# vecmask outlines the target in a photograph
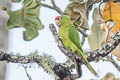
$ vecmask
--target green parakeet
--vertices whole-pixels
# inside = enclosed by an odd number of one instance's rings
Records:
[[[55,19],[57,25],[59,20],[59,36],[60,36],[63,43],[64,47],[72,51],[78,55],[80,55],[82,57],[82,61],[93,74],[98,77],[98,75],[89,63],[83,50],[82,47],[80,40],[80,38],[78,32],[76,28],[72,23],[70,19],[66,16],[60,16],[62,17],[57,16]]]

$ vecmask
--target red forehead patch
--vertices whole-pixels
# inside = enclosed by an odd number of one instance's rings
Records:
[[[60,18],[58,15],[55,19],[55,20],[59,20]]]

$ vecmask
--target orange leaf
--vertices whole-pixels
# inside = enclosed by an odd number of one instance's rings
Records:
[[[118,3],[110,2],[111,10],[111,12],[112,20],[116,23],[112,30],[112,32],[116,32],[119,28],[120,30],[120,5]],[[104,20],[109,20],[110,18],[110,13],[109,6],[109,2],[106,2],[104,8],[103,12],[103,16]]]

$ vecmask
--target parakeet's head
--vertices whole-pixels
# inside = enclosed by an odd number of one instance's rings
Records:
[[[59,27],[60,20],[60,16],[58,16],[55,18],[55,22],[57,26],[58,25]]]
[[[58,27],[60,27],[60,25],[63,25],[72,23],[69,17],[67,16],[58,16],[55,18],[55,22]]]

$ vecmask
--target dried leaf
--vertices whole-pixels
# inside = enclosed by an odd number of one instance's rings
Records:
[[[100,79],[103,80],[115,80],[115,75],[111,73],[107,73],[104,77],[105,78]]]
[[[85,3],[81,3],[73,1],[73,2],[68,5],[63,14],[64,15],[69,17],[73,23],[73,24],[77,24],[74,26],[78,26],[84,29],[88,29],[88,20],[86,14]],[[79,25],[79,23],[80,23],[80,24]]]
[[[102,30],[101,32],[100,24],[93,23],[91,30],[91,33],[88,37],[88,41],[91,49],[94,50],[100,47],[101,47],[101,45],[103,41],[105,38],[105,34]]]
[[[104,22],[104,18],[103,20],[99,13],[99,9],[97,8],[95,8],[93,12],[93,17],[92,15],[94,22],[99,23],[103,23]]]
[[[120,30],[120,5],[118,3],[110,2],[111,8],[111,14],[112,20],[116,23],[112,30],[114,32],[116,32],[119,28]],[[110,15],[109,2],[106,2],[104,8],[103,12],[103,16],[104,20],[109,20],[110,19]]]
[[[28,40],[26,41],[31,40],[34,38],[38,36],[38,30],[42,28],[42,26],[41,22],[39,18],[39,13],[40,5],[36,3],[36,0],[24,0],[23,4],[23,8],[19,10],[15,11],[8,11],[10,10],[7,11],[9,16],[9,19],[7,25],[8,25],[8,29],[10,29],[18,27],[23,27],[27,30],[26,31],[25,30],[23,34],[24,36],[24,40]]]

